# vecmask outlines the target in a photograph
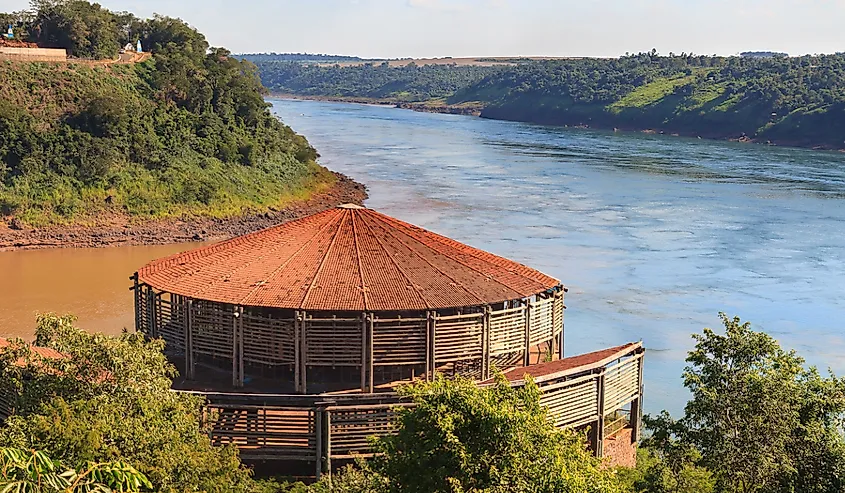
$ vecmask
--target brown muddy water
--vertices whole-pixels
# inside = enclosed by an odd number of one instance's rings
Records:
[[[148,261],[194,248],[202,243],[185,243],[172,245],[138,246],[92,249],[61,249],[0,252],[0,337],[32,339],[37,313],[75,314],[78,318],[78,326],[92,332],[118,334],[125,328],[134,331],[133,297],[129,289],[132,284],[129,278],[134,272]]]

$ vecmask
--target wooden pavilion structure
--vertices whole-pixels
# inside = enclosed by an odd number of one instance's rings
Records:
[[[505,372],[514,385],[521,385],[525,373],[536,377],[556,425],[576,428],[591,426],[593,450],[602,455],[608,419],[625,413],[629,447],[638,438],[642,388],[642,345],[632,344],[574,358],[564,358],[564,287],[558,280],[516,262],[471,247],[361,206],[345,205],[258,232],[148,263],[133,276],[137,330],[166,341],[168,354],[184,369],[178,390],[204,394],[214,417],[212,437],[218,443],[236,443],[247,460],[305,460],[317,463],[317,474],[330,468],[330,462],[369,452],[367,436],[389,433],[396,406],[405,405],[391,389],[399,382],[440,375],[469,377],[484,385],[495,367]]]
[[[186,379],[197,378],[196,364],[200,361],[231,370],[232,385],[239,389],[249,382],[267,382],[266,390],[295,392],[352,390],[351,383],[365,393],[392,382],[441,373],[487,379],[493,366],[501,368],[541,361],[545,353],[563,354],[564,287],[555,279],[520,264],[459,243],[368,209],[347,205],[252,234],[152,262],[135,274],[137,328],[153,337],[163,337],[172,353],[182,355]]]

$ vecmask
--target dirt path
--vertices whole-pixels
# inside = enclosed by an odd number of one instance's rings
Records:
[[[164,244],[229,238],[276,225],[294,219],[319,212],[343,203],[362,203],[367,197],[366,187],[343,175],[337,173],[338,181],[331,189],[304,202],[279,210],[227,219],[203,218],[187,218],[149,221],[134,224],[126,216],[118,216],[105,225],[56,227],[15,230],[0,224],[0,251],[43,248],[94,247]]]

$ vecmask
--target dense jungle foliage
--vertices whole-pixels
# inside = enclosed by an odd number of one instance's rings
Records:
[[[468,86],[495,72],[496,68],[477,66],[437,65],[419,66],[413,63],[400,67],[390,67],[387,62],[377,64],[369,63],[346,66],[335,65],[325,66],[293,62],[256,60],[262,82],[272,92],[314,96],[372,98],[401,102],[424,101],[453,95],[457,90]]]
[[[144,21],[128,14],[111,12],[81,0],[36,2],[34,12],[12,14],[34,36],[91,56],[112,55],[130,30],[154,56],[141,64],[0,62],[0,216],[12,216],[32,225],[80,220],[86,221],[105,211],[148,217],[188,214],[233,215],[280,204],[304,196],[335,179],[315,162],[317,151],[270,113],[254,65],[231,56],[224,48],[210,48],[203,35],[180,20],[159,16]]]
[[[450,104],[482,103],[482,117],[548,124],[659,131],[711,138],[745,139],[789,145],[845,149],[845,55],[745,57],[721,57],[686,54],[663,56],[653,51],[613,59],[575,59],[536,61],[500,67],[436,66],[393,68],[377,65],[319,67],[277,62],[259,63],[262,81],[275,91],[304,95],[367,97],[403,101],[420,101],[443,98]]]

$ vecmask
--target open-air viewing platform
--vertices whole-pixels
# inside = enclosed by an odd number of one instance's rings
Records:
[[[167,350],[184,375],[175,385],[180,391],[199,392],[207,397],[215,443],[236,443],[245,459],[314,461],[318,471],[331,470],[331,461],[369,454],[367,436],[389,433],[396,406],[406,405],[393,390],[396,385],[420,379],[467,377],[485,386],[498,369],[515,386],[524,385],[525,375],[531,375],[543,393],[542,401],[557,426],[590,430],[590,448],[601,457],[610,439],[615,462],[631,464],[640,429],[643,346],[635,343],[564,359],[564,287],[558,280],[523,265],[465,245],[366,208],[346,205],[258,232],[148,263],[133,276],[137,330],[167,342]]]

